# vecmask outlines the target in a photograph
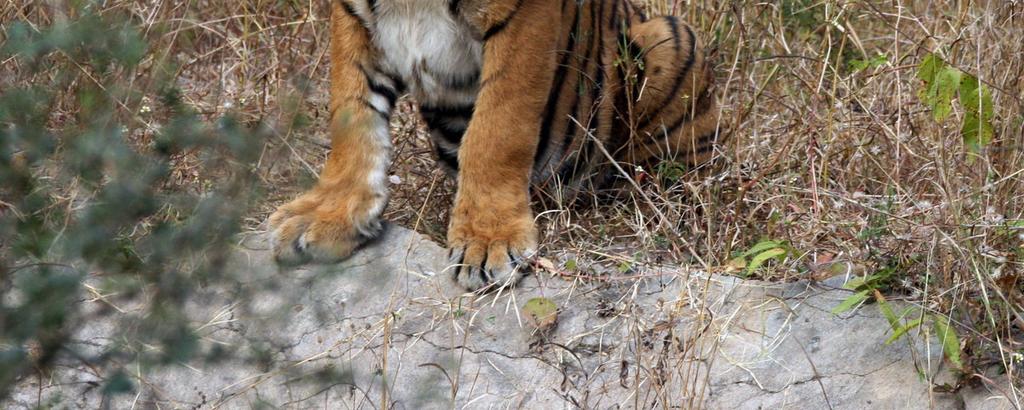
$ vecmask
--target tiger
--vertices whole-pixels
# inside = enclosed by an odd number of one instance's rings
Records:
[[[412,96],[428,131],[439,165],[455,175],[456,191],[446,237],[454,281],[469,291],[513,285],[529,270],[528,263],[537,253],[539,239],[530,200],[535,193],[553,189],[578,192],[612,184],[621,170],[654,166],[666,158],[695,166],[706,163],[721,144],[712,66],[694,29],[673,16],[650,18],[630,0],[331,0],[329,60],[331,150],[316,185],[270,215],[274,259],[281,265],[340,262],[382,234],[385,226],[380,219],[388,200],[388,174],[393,149],[389,123],[399,97]]]

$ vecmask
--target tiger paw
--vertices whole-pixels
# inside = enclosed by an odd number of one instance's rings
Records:
[[[269,219],[272,232],[272,249],[276,262],[281,265],[292,266],[313,262],[318,263],[335,263],[350,257],[352,253],[368,242],[380,236],[384,229],[379,219],[379,215],[383,208],[383,199],[348,194],[326,189],[315,189],[282,206]]]
[[[529,267],[527,261],[535,256],[537,247],[536,234],[530,215],[519,218],[512,218],[492,229],[484,230],[488,234],[481,234],[482,230],[472,229],[471,224],[454,217],[449,232],[449,258],[456,282],[470,291],[475,291],[486,288],[498,288],[515,285],[527,272]]]

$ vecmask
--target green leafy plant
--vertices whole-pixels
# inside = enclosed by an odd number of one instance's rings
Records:
[[[929,315],[932,321],[936,334],[940,341],[946,358],[959,369],[963,368],[961,357],[960,339],[953,326],[951,326],[949,318],[943,316],[933,315]]]
[[[892,334],[885,340],[885,344],[891,344],[907,336],[910,331],[925,325],[929,325],[941,343],[945,358],[958,369],[963,368],[959,338],[955,330],[950,324],[948,317],[925,313],[920,308],[908,307],[897,314],[880,290],[895,274],[897,269],[891,266],[867,276],[853,278],[845,284],[844,288],[856,292],[844,300],[832,310],[833,314],[838,315],[852,310],[871,300],[876,303],[880,311],[892,329]]]
[[[621,260],[617,266],[617,271],[621,274],[626,274],[632,271],[633,270],[633,266],[631,262],[627,260]]]
[[[564,262],[564,266],[566,270],[571,271],[576,271],[578,268],[578,262],[574,259],[569,259]]]
[[[655,173],[666,185],[670,185],[679,181],[690,171],[686,165],[686,164],[674,161],[664,161],[655,166]]]
[[[748,277],[765,264],[770,261],[774,261],[781,262],[787,257],[794,253],[794,249],[785,242],[777,240],[762,240],[745,251],[736,256],[730,261],[729,265],[735,268],[743,269],[743,276]]]
[[[857,72],[880,67],[889,63],[889,60],[887,55],[879,53],[874,57],[867,59],[854,59],[849,62],[849,67],[852,71]]]
[[[979,81],[976,76],[966,73],[947,63],[939,56],[933,53],[927,56],[918,67],[917,77],[924,83],[918,97],[932,110],[934,118],[937,122],[944,122],[954,109],[954,99],[963,113],[961,135],[964,143],[971,152],[977,153],[991,142],[994,135],[994,105],[991,91]]]
[[[181,363],[215,353],[215,348],[205,351],[194,323],[184,306],[199,288],[231,280],[226,258],[247,211],[260,195],[254,171],[266,133],[259,127],[246,126],[229,116],[207,121],[181,99],[171,80],[151,78],[164,125],[142,139],[136,110],[125,108],[140,101],[139,92],[130,85],[133,72],[150,52],[144,36],[129,17],[110,13],[98,14],[90,2],[84,2],[67,18],[47,26],[12,23],[7,30],[0,60],[15,61],[31,76],[43,66],[51,73],[0,88],[0,237],[0,399],[7,395],[15,381],[53,366],[60,357],[69,355],[91,367],[103,381],[100,391],[107,395],[131,393],[137,384],[126,369],[131,365],[147,369]],[[70,340],[76,331],[101,320],[116,320],[124,330],[120,341],[97,353],[87,353]],[[203,174],[217,176],[217,183],[204,193],[174,187],[175,160],[191,155]],[[93,298],[111,308],[98,310],[81,301]],[[147,306],[139,311],[118,312],[123,305]]]

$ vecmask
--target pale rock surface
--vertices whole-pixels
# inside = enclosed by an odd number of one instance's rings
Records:
[[[1,408],[32,408],[60,396],[62,408],[253,408],[382,408],[418,409],[479,408],[683,408],[742,409],[781,408],[892,409],[915,408],[986,409],[1013,408],[998,392],[975,387],[948,394],[928,387],[953,381],[937,344],[903,340],[885,346],[891,330],[872,304],[838,318],[829,312],[850,293],[837,288],[842,278],[820,283],[770,284],[664,268],[642,270],[651,279],[583,283],[545,273],[529,276],[512,292],[478,296],[463,294],[445,271],[446,250],[415,233],[393,226],[384,239],[341,265],[282,272],[272,263],[264,236],[248,238],[238,252],[234,266],[251,272],[242,287],[277,282],[247,301],[234,300],[232,291],[212,289],[198,297],[192,311],[205,324],[201,331],[204,343],[219,343],[240,357],[213,364],[191,363],[168,369],[135,372],[138,394],[103,399],[99,375],[68,358],[49,376],[22,379],[12,397]],[[546,335],[532,335],[518,311],[528,299],[543,296],[560,305],[558,326]],[[116,340],[118,329],[111,321],[87,325],[76,337],[75,349],[90,352]]]

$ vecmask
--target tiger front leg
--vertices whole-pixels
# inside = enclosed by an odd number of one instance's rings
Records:
[[[473,16],[485,40],[481,87],[473,116],[459,150],[458,188],[448,233],[449,248],[456,281],[471,291],[487,287],[512,285],[521,278],[524,268],[519,264],[537,251],[537,234],[529,201],[529,184],[538,142],[542,115],[556,67],[557,30],[551,30],[561,21],[558,13],[551,13],[549,0],[494,1],[483,12]]]
[[[388,118],[401,85],[374,70],[368,32],[357,16],[337,2],[332,2],[331,51],[331,117],[330,130],[332,150],[317,184],[310,190],[291,202],[280,207],[269,219],[273,234],[273,253],[279,264],[293,265],[311,262],[335,262],[347,258],[360,246],[380,234],[382,229],[379,217],[387,202],[386,171],[390,161],[391,143],[388,128]]]

